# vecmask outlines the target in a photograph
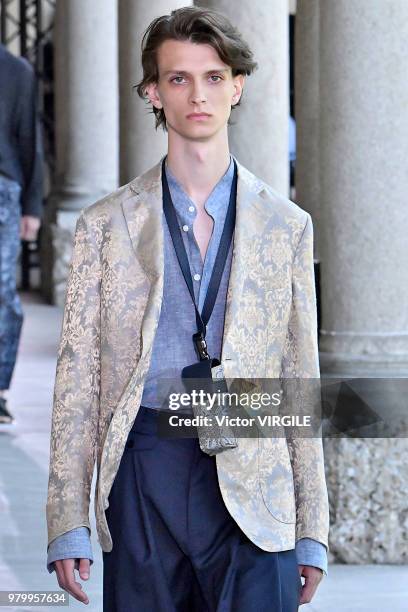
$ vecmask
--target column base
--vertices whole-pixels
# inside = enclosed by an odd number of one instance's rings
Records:
[[[49,303],[63,307],[65,302],[66,286],[72,253],[76,222],[80,211],[58,211],[49,214],[44,223],[41,259],[42,259],[42,277],[41,281],[42,293]]]
[[[403,377],[408,376],[408,332],[379,332],[373,333],[361,332],[336,332],[321,330],[319,339],[320,361],[322,371],[330,375],[368,377]]]
[[[408,476],[407,463],[408,439],[403,437],[375,438],[352,438],[344,437],[339,439],[329,438],[324,439],[325,467],[330,507],[329,562],[357,564],[385,563],[404,564],[408,556],[408,529],[405,494],[408,487]],[[330,352],[322,350],[319,355],[322,378],[373,378],[371,400],[368,405],[380,415],[406,415],[407,404],[406,393],[400,392],[400,386],[395,378],[408,378],[408,353],[403,351],[397,354],[384,353],[370,354],[346,352]],[[326,337],[321,344],[326,347],[332,339]],[[388,348],[393,338],[388,337],[383,344]]]
[[[345,377],[376,377],[380,378],[401,377],[408,377],[408,353],[397,355],[355,355],[348,353],[332,353],[321,351],[319,353],[321,373],[332,376]]]
[[[329,498],[331,523],[329,534],[329,562],[357,564],[405,564],[408,557],[408,531],[406,501],[406,491],[408,487],[407,453],[408,449],[407,438],[390,439],[336,439],[330,438],[324,440],[325,467]]]

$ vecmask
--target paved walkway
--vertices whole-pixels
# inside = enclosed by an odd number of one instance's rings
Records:
[[[43,304],[32,295],[23,295],[25,318],[19,356],[10,394],[10,404],[17,421],[14,426],[0,426],[0,590],[59,590],[54,573],[49,575],[46,569],[46,533],[45,510],[48,473],[50,422],[56,353],[61,323],[62,309]],[[408,610],[408,566],[366,566],[330,565],[328,575],[322,582],[312,604],[301,606],[301,612],[401,612]],[[86,607],[70,597],[70,610],[85,609],[95,612],[102,612],[102,557],[95,530],[92,498],[90,514],[92,530],[92,541],[95,561],[91,568],[91,579],[82,583],[91,603]],[[32,608],[22,607],[5,609],[26,611]],[[37,611],[51,609],[35,607]]]

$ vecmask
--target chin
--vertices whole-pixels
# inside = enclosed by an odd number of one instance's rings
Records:
[[[184,126],[178,130],[177,130],[180,135],[187,138],[192,137],[202,136],[209,137],[216,133],[214,126],[203,125],[199,124],[190,125]]]

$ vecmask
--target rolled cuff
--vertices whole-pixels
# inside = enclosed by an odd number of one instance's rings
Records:
[[[83,526],[69,531],[59,536],[52,541],[48,547],[47,564],[47,569],[50,574],[55,570],[55,560],[72,559],[89,558],[91,566],[93,563],[93,558],[92,547],[90,537],[90,533],[87,527]]]

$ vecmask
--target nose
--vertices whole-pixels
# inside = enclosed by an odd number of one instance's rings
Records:
[[[206,102],[207,98],[207,97],[202,86],[197,81],[195,84],[194,82],[192,89],[190,99],[191,102],[197,104],[201,103]]]

